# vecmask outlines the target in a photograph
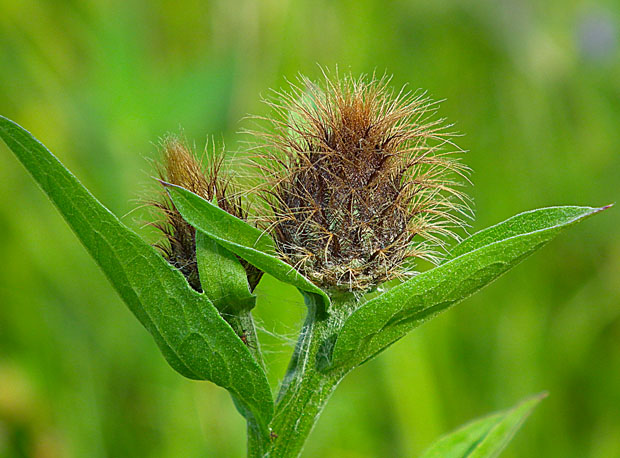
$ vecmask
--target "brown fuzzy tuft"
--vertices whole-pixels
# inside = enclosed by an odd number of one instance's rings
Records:
[[[269,180],[261,194],[274,212],[269,224],[282,258],[321,287],[354,290],[368,290],[387,280],[408,274],[402,263],[408,258],[422,258],[436,262],[445,237],[456,237],[452,229],[463,226],[462,217],[469,212],[466,197],[457,189],[467,170],[452,154],[461,150],[453,144],[442,120],[430,120],[429,116],[436,108],[436,103],[424,96],[401,91],[395,94],[388,86],[389,78],[355,79],[351,76],[333,79],[326,75],[323,89],[302,76],[300,80],[302,88],[291,84],[292,91],[279,93],[279,101],[266,101],[276,112],[275,118],[259,118],[270,122],[272,130],[252,133],[263,139],[258,147],[255,162]]]
[[[222,175],[223,154],[214,153],[214,157],[209,162],[205,171],[202,163],[196,159],[183,142],[172,136],[162,141],[163,159],[158,168],[159,178],[163,181],[177,185],[189,190],[211,202],[215,201],[220,208],[241,219],[247,219],[247,214],[242,205],[240,197],[231,192],[232,186],[230,177]],[[151,202],[163,215],[163,220],[152,224],[164,234],[165,239],[155,245],[170,263],[181,271],[195,290],[202,291],[199,278],[196,258],[195,229],[187,223],[176,209],[164,191],[159,202]],[[262,273],[242,260],[248,274],[248,278],[252,291],[258,282]]]

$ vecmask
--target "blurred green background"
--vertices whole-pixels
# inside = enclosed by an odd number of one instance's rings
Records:
[[[242,150],[244,115],[269,112],[259,99],[301,72],[317,79],[320,65],[358,73],[376,71],[393,73],[395,87],[406,83],[444,101],[440,110],[464,135],[459,141],[474,172],[475,231],[524,210],[555,204],[603,205],[618,200],[620,179],[620,4],[616,1],[392,1],[242,1],[0,0],[0,113],[19,122],[46,144],[107,205],[143,235],[144,212],[131,212],[153,188],[148,158],[156,157],[155,141],[163,134],[183,128],[188,139],[201,146],[211,134],[225,141],[229,151]],[[414,457],[437,437],[472,418],[512,405],[527,395],[547,389],[550,393],[505,453],[505,457],[618,457],[620,448],[620,209],[616,208],[574,228],[469,301],[423,327],[345,379],[325,411],[305,450],[306,457]],[[3,143],[0,150],[0,457],[238,457],[245,453],[244,424],[225,391],[212,385],[184,380],[167,366],[150,337],[128,311],[62,219]],[[268,278],[258,287],[259,311],[274,387],[284,370],[304,308],[296,292]]]

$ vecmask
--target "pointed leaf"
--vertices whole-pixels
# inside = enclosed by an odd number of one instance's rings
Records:
[[[198,293],[191,288],[181,273],[164,260],[154,249],[123,224],[106,208],[58,161],[56,157],[29,133],[14,122],[0,116],[0,136],[32,175],[53,202],[129,308],[151,334],[167,360],[174,369],[186,377],[199,380],[209,380],[227,389],[265,431],[273,413],[273,401],[266,375],[251,355],[248,349],[223,319],[206,295]]]
[[[559,232],[585,218],[608,208],[572,207],[559,208],[530,212],[516,217],[519,224],[500,225],[473,236],[470,242],[466,240],[456,252],[462,254],[435,268],[425,272],[365,303],[347,318],[333,348],[332,366],[347,365],[351,367],[361,363],[378,353],[413,329],[466,298],[494,280],[555,237]]]
[[[204,232],[225,248],[266,273],[270,274],[279,280],[292,285],[303,291],[322,296],[325,307],[329,307],[329,299],[323,291],[307,279],[303,275],[274,255],[273,242],[266,233],[262,232],[230,214],[197,195],[179,186],[166,184],[168,192],[175,206],[186,221],[197,229]]]
[[[523,423],[546,394],[544,393],[525,399],[513,408],[472,421],[453,432],[443,437],[424,452],[421,458],[492,458],[498,456],[505,448]]]

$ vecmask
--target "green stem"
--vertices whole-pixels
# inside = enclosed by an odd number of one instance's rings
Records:
[[[226,320],[244,342],[248,348],[250,352],[265,371],[266,369],[260,349],[260,346],[254,321],[251,311],[247,310],[242,310],[238,314],[225,316]]]
[[[229,315],[225,317],[228,322],[235,331],[244,341],[251,353],[264,370],[266,369],[262,355],[254,321],[250,311],[244,310],[235,315]],[[257,424],[251,416],[245,415],[247,423],[247,456],[250,458],[259,458],[265,455],[268,444],[267,440]]]
[[[266,448],[269,444],[264,440],[260,431],[256,424],[249,420],[247,422],[247,458],[263,458],[267,452]]]
[[[335,297],[331,309],[327,315],[321,314],[320,298],[308,293],[305,297],[308,313],[286,375],[283,381],[276,405],[276,412],[271,425],[272,433],[271,442],[265,455],[271,458],[286,458],[299,456],[307,439],[329,398],[346,373],[345,371],[331,372],[321,372],[318,368],[326,342],[330,341],[342,325],[343,320],[355,303],[352,295]]]

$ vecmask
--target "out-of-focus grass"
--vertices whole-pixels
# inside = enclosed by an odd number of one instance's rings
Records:
[[[555,204],[601,205],[618,200],[620,177],[620,8],[616,2],[424,1],[215,1],[0,1],[0,112],[25,126],[47,144],[106,205],[122,216],[139,205],[135,199],[152,189],[148,159],[157,155],[153,143],[164,133],[180,131],[201,146],[210,134],[225,141],[231,151],[239,150],[244,114],[268,112],[258,99],[300,72],[318,78],[320,65],[358,72],[393,72],[395,85],[426,88],[435,98],[446,98],[439,111],[467,135],[458,140],[472,169],[477,216],[475,230],[526,209]],[[305,456],[344,457],[413,456],[441,434],[469,419],[512,404],[527,394],[548,389],[550,393],[504,456],[620,457],[620,214],[616,209],[571,231],[480,294],[421,329],[345,379],[312,436]],[[133,319],[61,219],[3,144],[0,156],[0,457],[105,457],[242,456],[244,425],[224,391],[211,385],[183,380],[167,367],[146,332]],[[292,288],[280,299],[281,285],[268,278],[259,288],[258,313],[268,334],[263,334],[272,367],[270,377],[275,386],[284,369],[304,307]],[[125,215],[125,221],[140,231],[146,213],[139,211]]]

